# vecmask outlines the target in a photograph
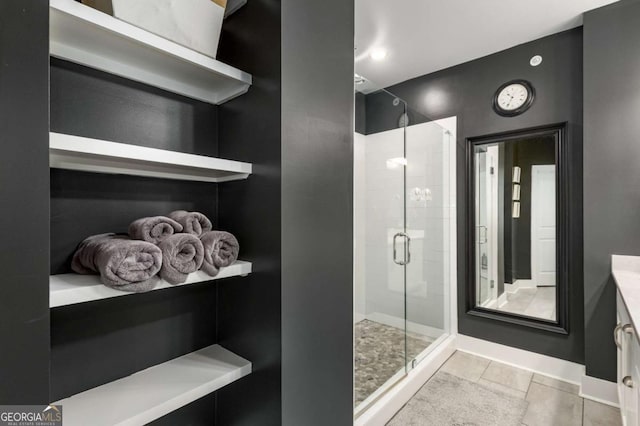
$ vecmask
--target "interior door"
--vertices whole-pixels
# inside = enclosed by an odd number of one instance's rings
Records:
[[[532,277],[536,286],[556,286],[556,180],[555,165],[533,165],[532,170],[531,225],[531,245]]]

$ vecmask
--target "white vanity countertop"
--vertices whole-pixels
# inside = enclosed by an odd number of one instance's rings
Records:
[[[634,256],[612,255],[612,274],[623,301],[633,323],[634,329],[639,330],[640,322],[640,256]]]

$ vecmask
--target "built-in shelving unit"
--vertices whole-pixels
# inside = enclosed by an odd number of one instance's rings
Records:
[[[212,182],[224,182],[228,181],[246,179],[252,171],[252,165],[248,163],[145,147],[56,133],[50,133],[50,167],[55,168],[102,173],[131,175],[172,179]]]
[[[109,298],[132,295],[137,293],[126,292],[117,290],[104,286],[97,275],[85,275],[70,273],[68,274],[50,275],[50,306],[51,308],[87,302]],[[238,276],[246,276],[252,272],[252,263],[244,261],[237,261],[232,265],[221,269],[219,273],[216,277],[211,277],[202,271],[198,271],[189,275],[186,282],[177,285],[173,285],[163,280],[152,291],[203,282]]]
[[[144,425],[227,385],[251,373],[252,366],[250,362],[218,345],[213,345],[141,371],[129,376],[86,391],[53,403],[63,405],[64,425],[69,426],[79,426]]]
[[[160,88],[169,91],[213,104],[220,104],[247,92],[252,82],[251,75],[221,62],[72,0],[50,0],[50,54],[56,57]]]
[[[252,84],[252,75],[73,0],[49,0],[51,56],[214,105],[219,105],[247,92]],[[216,344],[55,402],[62,405],[65,425],[140,425],[149,423],[215,391],[251,373],[252,363]],[[217,183],[246,179],[252,172],[252,164],[243,162],[52,132],[49,141],[50,168],[78,171]],[[50,276],[50,309],[123,296],[135,297],[135,293],[119,291],[103,285],[98,275],[62,274]],[[162,280],[152,291],[246,275],[252,273],[252,263],[239,260],[212,277],[201,271],[190,274],[186,282],[175,286]],[[95,378],[57,395],[63,396],[115,377],[96,374]],[[248,0],[229,0],[226,17],[245,5]],[[155,336],[167,339],[167,346],[176,335],[161,327],[155,327]],[[185,341],[179,353],[189,352],[200,347]],[[113,359],[99,359],[99,365],[111,371]],[[162,361],[175,356],[176,351],[164,351]],[[118,378],[130,372],[116,366],[115,370]],[[122,337],[120,341],[125,346],[130,343]],[[172,146],[181,147],[179,140]],[[210,319],[217,313],[211,312]]]

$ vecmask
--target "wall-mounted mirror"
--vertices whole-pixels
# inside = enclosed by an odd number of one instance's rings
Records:
[[[565,245],[566,241],[566,184],[564,159],[564,126],[550,127],[470,139],[468,145],[469,239],[469,273],[470,283],[468,295],[470,313],[533,326],[557,332],[567,332],[567,290]]]

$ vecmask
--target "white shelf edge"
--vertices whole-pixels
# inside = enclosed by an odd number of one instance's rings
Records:
[[[185,180],[191,180],[209,182],[221,182],[245,179],[252,173],[252,164],[230,160],[158,149],[107,141],[51,132],[49,144],[50,148],[50,167],[64,169],[102,173],[119,174]]]
[[[129,376],[80,393],[54,403],[63,405],[64,422],[65,426],[139,425],[146,424],[219,389],[251,373],[253,368],[251,362],[216,344],[135,373]]]
[[[58,307],[104,299],[131,295],[136,294],[117,290],[104,286],[97,275],[83,275],[71,273],[67,274],[51,275],[49,280],[50,290],[50,298],[49,302],[50,308]],[[226,278],[240,276],[246,276],[252,272],[252,263],[239,260],[232,265],[221,269],[219,274],[215,277],[211,277],[202,271],[198,271],[189,275],[186,282],[178,285],[172,285],[163,280],[152,291]]]
[[[221,104],[246,92],[252,83],[252,78],[250,74],[104,13],[72,0],[50,0],[50,54],[53,56],[196,99],[215,104]],[[160,60],[164,66],[158,66]]]

